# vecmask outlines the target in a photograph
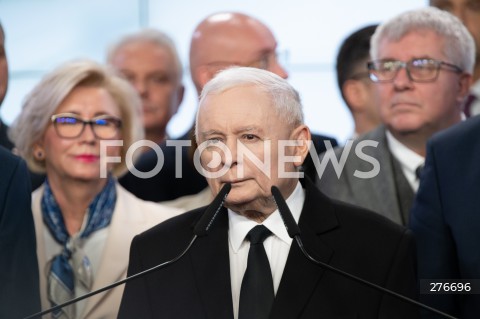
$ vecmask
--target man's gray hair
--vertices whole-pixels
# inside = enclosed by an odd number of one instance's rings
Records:
[[[257,68],[247,67],[231,67],[220,72],[211,80],[205,85],[200,96],[199,107],[199,111],[206,97],[210,95],[218,94],[237,87],[254,86],[258,88],[262,91],[268,94],[272,101],[272,105],[280,118],[288,125],[295,127],[304,123],[304,117],[300,98],[298,93],[286,80],[271,72]],[[197,111],[196,128],[198,123],[198,113]]]
[[[176,70],[177,79],[176,80],[178,84],[182,81],[183,73],[183,67],[176,48],[174,41],[165,33],[159,30],[151,28],[147,28],[137,32],[126,35],[119,40],[115,43],[110,46],[107,53],[107,63],[112,64],[112,61],[118,50],[119,50],[124,46],[132,43],[141,42],[149,42],[154,44],[161,48],[165,49],[171,56]]]
[[[394,42],[398,41],[407,34],[413,31],[422,30],[431,30],[445,39],[443,51],[449,61],[445,61],[458,66],[468,73],[472,74],[475,62],[475,43],[473,38],[462,22],[455,16],[445,11],[432,7],[427,7],[419,9],[405,12],[387,21],[379,26],[371,39],[371,45],[370,54],[373,60],[379,59],[379,50],[381,42],[385,40]]]

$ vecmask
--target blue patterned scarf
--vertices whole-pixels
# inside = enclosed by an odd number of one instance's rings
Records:
[[[67,231],[62,214],[47,179],[45,183],[44,191],[41,203],[43,221],[56,241],[63,246],[62,252],[54,257],[51,264],[48,281],[48,295],[53,307],[74,297],[74,287],[75,277],[79,274],[73,270],[70,261],[73,253],[75,255],[75,249],[72,245],[71,238]],[[109,177],[105,186],[101,192],[97,195],[89,206],[87,212],[87,223],[78,237],[82,239],[86,238],[94,232],[98,230],[106,227],[110,224],[117,197],[114,178]],[[68,318],[75,318],[75,307],[66,307],[62,310],[57,310],[53,315],[55,319],[61,316]],[[90,263],[87,256],[82,256],[82,263],[84,267],[81,267],[83,275],[88,275],[92,278]],[[85,284],[87,289],[90,289],[89,284]],[[85,274],[85,272],[90,272],[89,274]]]

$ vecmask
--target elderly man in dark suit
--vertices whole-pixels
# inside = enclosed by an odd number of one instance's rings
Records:
[[[328,196],[372,210],[402,225],[407,225],[409,214],[419,182],[418,174],[424,162],[426,142],[432,135],[461,121],[462,111],[461,106],[470,86],[475,58],[475,45],[472,37],[460,20],[448,13],[432,7],[428,7],[403,13],[379,26],[372,37],[370,53],[373,60],[368,65],[369,72],[377,90],[378,104],[383,125],[332,153],[326,154],[322,161],[335,160],[335,165],[328,164],[324,172],[319,173],[320,177],[317,184]]]
[[[479,248],[480,238],[480,168],[480,116],[476,116],[433,137],[428,143],[426,162],[420,186],[411,215],[410,226],[417,240],[418,252],[419,278],[432,283],[445,281],[456,284],[463,279],[468,282],[474,279],[478,282],[471,282],[472,291],[466,291],[456,294],[441,294],[441,290],[434,294],[422,294],[421,297],[424,302],[457,317],[468,319],[478,318],[480,311],[480,299],[478,281],[480,277],[480,252]]]
[[[213,195],[218,194],[225,184],[231,183],[232,188],[207,235],[198,239],[186,255],[175,264],[126,284],[118,318],[256,318],[417,318],[417,308],[342,276],[334,274],[311,262],[302,254],[298,245],[289,237],[270,190],[273,185],[278,187],[300,228],[305,248],[319,260],[410,297],[415,297],[415,267],[413,241],[409,231],[379,215],[331,200],[321,193],[307,177],[301,180],[302,172],[298,170],[308,153],[309,129],[305,124],[298,94],[285,80],[270,72],[253,68],[239,67],[222,71],[206,85],[201,95],[196,123],[196,135],[199,147],[197,164],[202,166]],[[129,276],[172,258],[185,248],[192,236],[192,226],[205,211],[204,207],[186,213],[161,224],[134,238],[130,253]]]
[[[40,310],[39,288],[35,233],[31,208],[31,196],[30,183],[25,163],[6,149],[0,146],[0,267],[0,319],[21,318],[34,313]]]

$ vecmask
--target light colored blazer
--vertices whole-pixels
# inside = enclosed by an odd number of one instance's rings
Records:
[[[383,125],[360,137],[354,141],[344,167],[339,178],[330,162],[319,180],[317,175],[316,184],[327,196],[339,200],[371,210],[380,214],[399,224],[405,225],[408,217],[409,211],[413,202],[414,193],[403,173],[397,160],[393,158],[389,150],[386,135],[386,130]],[[355,153],[355,148],[360,142],[366,140],[371,140],[379,142],[377,147],[364,147],[362,152],[376,159],[380,165],[380,170],[378,175],[373,178],[363,179],[353,176],[356,170],[363,172],[371,171],[373,166],[371,163],[360,158]],[[334,148],[335,154],[338,160],[344,149],[344,148]]]
[[[183,210],[164,206],[160,204],[139,199],[124,189],[117,183],[116,187],[117,193],[117,200],[111,222],[101,261],[94,280],[92,291],[103,287],[126,277],[129,258],[130,243],[134,236],[173,216],[180,214]],[[40,281],[40,287],[41,301],[43,310],[50,308],[50,304],[47,297],[47,265],[44,236],[45,226],[42,219],[41,208],[41,199],[44,189],[43,185],[32,194],[32,210],[35,224]],[[116,318],[124,289],[124,284],[110,290],[88,298],[81,318],[89,319]]]
[[[182,209],[188,211],[204,206],[209,205],[212,201],[214,197],[213,196],[210,188],[208,186],[198,193],[190,195],[185,195],[172,200],[159,202],[170,207],[174,207]]]

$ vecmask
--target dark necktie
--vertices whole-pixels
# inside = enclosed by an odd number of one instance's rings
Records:
[[[469,94],[465,100],[463,107],[464,108],[464,112],[467,118],[471,117],[472,116],[471,111],[472,106],[477,98],[474,94]]]
[[[415,172],[415,174],[417,179],[420,180],[421,176],[424,166],[424,164],[419,165],[416,169]]]
[[[250,247],[248,257],[247,267],[242,281],[239,306],[239,319],[268,319],[274,300],[274,291],[272,275],[267,255],[264,248],[263,241],[272,234],[264,225],[257,225],[248,233],[246,237],[250,242]]]

